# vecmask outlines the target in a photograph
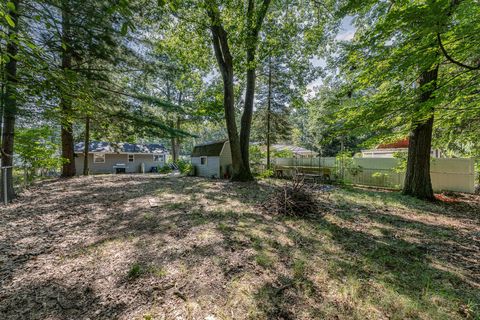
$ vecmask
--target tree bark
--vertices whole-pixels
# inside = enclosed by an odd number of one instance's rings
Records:
[[[180,139],[178,136],[174,136],[171,141],[172,145],[172,154],[173,162],[177,162],[179,160],[180,148]],[[180,130],[181,126],[181,119],[179,115],[176,115],[176,117],[175,121],[172,126],[176,128],[174,129]],[[178,96],[177,103],[178,106],[181,106],[182,102],[182,92],[180,92]]]
[[[269,57],[269,62],[268,83],[268,91],[267,112],[267,133],[266,137],[267,151],[267,169],[270,169],[271,165],[270,148],[271,141],[270,137],[271,125],[271,110],[272,88],[272,72],[271,68],[272,66],[271,61],[271,57]]]
[[[435,199],[431,182],[430,171],[430,160],[434,117],[432,109],[427,120],[415,125],[409,136],[409,141],[406,176],[403,190],[403,194],[413,196],[417,198],[432,201]],[[433,93],[436,88],[436,83],[438,76],[438,65],[431,70],[422,73],[418,81],[421,92],[419,99],[419,103],[424,103],[431,99]]]
[[[210,27],[215,55],[222,76],[224,96],[223,99],[226,125],[230,146],[232,158],[232,180],[243,180],[244,166],[243,160],[240,149],[240,141],[235,118],[234,94],[233,73],[233,61],[227,39],[227,33],[219,23],[218,13],[215,8],[210,6],[208,8],[208,14],[212,21],[212,26]]]
[[[17,62],[16,58],[18,51],[18,47],[15,41],[8,40],[7,45],[7,54],[11,59],[6,63],[4,68],[5,76],[5,89],[3,115],[3,129],[2,136],[1,163],[2,167],[13,167],[13,161],[14,135],[17,109],[17,85],[18,81],[17,76]],[[5,202],[4,195],[7,194],[7,201],[11,201],[15,196],[13,181],[13,168],[7,168],[6,181],[4,181],[5,177],[2,170],[1,181],[1,200]],[[14,27],[9,27],[8,35],[8,39],[17,39],[19,19],[20,1],[15,0],[11,2],[14,4],[15,10],[9,10],[8,13],[15,25]]]
[[[181,138],[177,137],[175,139],[175,156],[174,154],[175,161],[177,161],[179,160],[180,150],[180,139]],[[181,120],[179,116],[177,116],[176,123],[175,129],[179,130],[181,129]]]
[[[61,130],[62,152],[62,157],[65,161],[62,167],[62,177],[66,178],[74,176],[76,172],[75,168],[74,153],[73,124],[72,118],[73,114],[72,103],[71,98],[66,93],[61,93],[60,102],[60,108],[63,116]],[[62,52],[62,61],[61,68],[63,71],[65,76],[68,77],[68,73],[72,65],[72,58],[70,44],[70,15],[68,1],[64,1],[62,5],[62,41],[64,48]]]
[[[84,146],[84,156],[83,171],[83,175],[88,177],[89,173],[89,164],[88,160],[89,156],[89,152],[90,134],[90,117],[86,115],[85,123],[85,127]]]
[[[235,116],[234,99],[233,74],[233,61],[228,41],[228,35],[222,25],[218,6],[212,2],[208,2],[207,9],[207,13],[211,20],[211,24],[210,28],[212,35],[212,40],[216,59],[222,76],[224,88],[224,100],[225,116],[232,157],[232,180],[237,181],[250,181],[254,180],[249,163],[249,144],[254,101],[255,83],[256,78],[255,55],[257,48],[258,38],[259,32],[271,0],[264,0],[256,15],[255,12],[255,1],[249,0],[247,12],[247,35],[245,44],[247,55],[247,77],[244,109],[241,120],[241,126],[240,135],[238,133]]]

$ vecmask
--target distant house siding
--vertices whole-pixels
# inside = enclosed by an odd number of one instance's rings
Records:
[[[224,146],[220,155],[220,178],[223,178],[227,172],[230,176],[232,173],[232,159],[230,145],[229,141],[228,141],[226,142],[225,142]]]
[[[213,176],[217,178],[219,178],[220,177],[219,172],[219,163],[220,161],[218,156],[214,157],[215,156],[208,156],[207,159],[207,164],[205,165],[201,165],[200,158],[201,157],[192,157],[192,164],[195,168],[197,177],[198,176],[206,177],[210,177],[209,178]]]
[[[162,166],[165,165],[164,159],[165,158],[161,157],[162,161],[156,162],[152,161],[154,160],[153,154],[134,154],[134,162],[128,162],[128,154],[105,154],[105,163],[93,163],[93,154],[89,154],[89,170],[91,174],[111,173],[115,173],[114,166],[118,164],[124,164],[126,168],[127,173],[141,173],[141,164],[144,163],[145,165],[145,172],[149,172],[152,167]],[[77,175],[83,174],[83,164],[84,158],[83,154],[77,154],[75,161]]]

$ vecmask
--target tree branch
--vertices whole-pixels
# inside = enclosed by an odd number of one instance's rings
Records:
[[[480,70],[480,62],[478,65],[474,66],[470,66],[456,60],[449,55],[442,43],[440,33],[437,33],[437,38],[439,46],[444,56],[451,62],[457,65],[470,70]]]

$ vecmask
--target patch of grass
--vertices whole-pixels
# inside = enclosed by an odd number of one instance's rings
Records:
[[[262,240],[260,237],[253,235],[250,238],[251,243],[253,248],[258,251],[261,251],[263,247]]]
[[[159,278],[162,278],[166,276],[167,275],[167,271],[162,267],[154,266],[150,266],[148,269],[148,273],[153,275]]]
[[[255,256],[255,262],[259,265],[264,268],[269,268],[273,266],[273,261],[272,259],[266,252],[262,251],[260,252],[258,252]]]
[[[234,230],[234,228],[221,222],[217,225],[218,230],[222,232],[223,233],[225,233],[230,232]]]
[[[185,204],[182,202],[173,202],[175,203],[170,203],[165,205],[165,209],[170,210],[176,210],[183,209],[185,208]]]
[[[306,267],[306,263],[305,261],[300,259],[296,259],[295,261],[294,259],[293,267],[294,279],[304,279],[305,275]]]
[[[152,275],[156,277],[161,278],[165,277],[167,275],[167,271],[162,267],[157,266],[153,265],[149,265],[147,266],[140,263],[134,263],[130,268],[128,272],[127,276],[130,280],[134,280],[145,274],[147,274]]]
[[[141,276],[144,271],[141,265],[137,263],[134,263],[130,268],[127,275],[128,278],[133,280]]]
[[[152,220],[156,217],[155,216],[154,214],[150,212],[147,212],[143,214],[143,218],[148,221]]]

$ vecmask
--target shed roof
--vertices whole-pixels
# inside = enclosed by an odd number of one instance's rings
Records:
[[[394,141],[396,142],[384,144],[380,144],[377,148],[378,149],[391,149],[404,148],[408,148],[409,146],[409,139],[407,138],[403,138],[405,139]]]
[[[166,148],[161,144],[142,144],[120,143],[98,142],[90,142],[89,145],[89,152],[96,153],[143,153],[162,154],[167,153]],[[78,153],[84,152],[84,142],[75,143],[74,150],[77,154]]]
[[[207,156],[220,156],[220,154],[222,150],[224,145],[228,140],[220,140],[222,141],[217,141],[196,145],[193,150],[191,155],[192,157]]]

